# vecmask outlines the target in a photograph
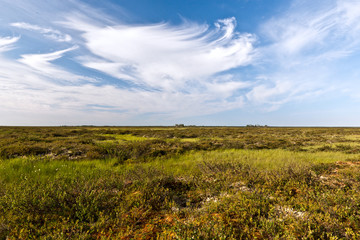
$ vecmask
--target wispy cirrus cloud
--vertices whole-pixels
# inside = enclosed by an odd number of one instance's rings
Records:
[[[103,72],[112,76],[131,81],[136,84],[166,91],[181,91],[188,88],[188,84],[196,83],[201,84],[211,80],[211,76],[235,68],[248,65],[253,61],[255,54],[254,47],[255,37],[250,34],[241,34],[234,31],[236,22],[234,18],[220,20],[215,24],[216,28],[211,31],[207,25],[200,25],[189,22],[179,26],[172,26],[165,23],[149,25],[130,25],[122,24],[111,26],[90,25],[78,18],[71,18],[65,24],[82,32],[82,36],[85,41],[84,45],[95,57],[85,57],[79,58],[83,65]]]
[[[241,106],[243,103],[241,98],[236,98],[236,101],[228,102],[223,98],[230,97],[235,90],[248,87],[248,83],[234,80],[232,74],[203,78],[210,75],[199,74],[197,80],[201,80],[198,84],[194,79],[190,79],[194,87],[187,90],[181,89],[158,88],[159,84],[153,84],[146,79],[141,81],[152,89],[145,89],[141,87],[123,88],[105,84],[95,85],[90,81],[75,85],[71,84],[68,80],[79,81],[85,77],[72,73],[53,62],[66,56],[69,52],[78,50],[76,46],[62,50],[45,53],[22,54],[16,61],[0,55],[0,77],[2,81],[2,94],[0,98],[0,107],[3,114],[11,112],[16,116],[16,112],[23,114],[33,112],[46,117],[50,122],[65,121],[60,118],[56,119],[54,112],[61,114],[78,115],[78,111],[84,111],[83,116],[91,116],[101,111],[102,115],[113,116],[117,113],[123,116],[133,117],[140,114],[155,113],[170,117],[181,117],[208,114]],[[206,37],[211,37],[219,41],[226,41],[223,35],[215,36],[215,32]],[[7,47],[16,42],[15,40],[8,41],[2,45]],[[114,76],[121,80],[121,76],[114,72]],[[191,44],[184,42],[185,46]],[[92,57],[96,59],[102,56]],[[183,86],[189,83],[183,82]],[[136,77],[141,76],[138,72]],[[10,102],[5,99],[12,99]]]
[[[41,27],[37,25],[31,24],[24,22],[17,22],[9,24],[11,25],[11,26],[26,30],[38,32],[42,34],[47,38],[55,41],[62,42],[69,42],[73,39],[72,38],[69,34],[65,34],[57,30],[55,30],[51,28]]]
[[[60,58],[67,52],[74,50],[78,48],[77,46],[73,46],[73,47],[58,51],[49,53],[41,54],[27,54],[20,56],[22,57],[19,61],[37,70],[47,69],[50,65],[50,62]]]
[[[359,50],[360,38],[360,16],[359,12],[360,8],[360,2],[354,1],[319,1],[309,4],[308,0],[298,0],[293,3],[292,8],[282,16],[273,19],[264,24],[262,28],[264,36],[273,43],[268,48],[278,56],[289,57],[307,57],[317,60],[333,60],[333,57],[343,58],[354,52]],[[333,56],[328,58],[324,56]]]
[[[3,52],[11,50],[13,48],[13,44],[17,42],[20,38],[21,37],[0,37],[0,53]]]
[[[360,2],[352,1],[322,1],[312,2],[305,0],[298,0],[293,2],[291,8],[282,14],[262,24],[260,37],[266,40],[267,44],[260,47],[262,66],[267,66],[261,75],[267,78],[257,81],[256,85],[247,95],[247,100],[261,106],[274,105],[268,109],[276,109],[285,103],[307,99],[314,99],[320,94],[324,94],[346,88],[346,84],[352,84],[357,80],[350,76],[348,72],[342,72],[344,63],[353,59],[360,50]]]
[[[48,53],[36,54],[27,54],[21,55],[21,58],[17,61],[28,66],[30,69],[38,74],[43,75],[50,79],[55,80],[59,80],[69,82],[76,82],[82,79],[86,79],[92,81],[90,77],[81,77],[68,71],[60,66],[54,64],[51,62],[63,57],[66,53],[77,49],[79,46],[74,46],[66,49]]]

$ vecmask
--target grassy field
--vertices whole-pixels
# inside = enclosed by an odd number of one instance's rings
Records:
[[[281,128],[259,127],[43,127],[0,127],[0,239],[309,239],[360,239],[360,128]]]

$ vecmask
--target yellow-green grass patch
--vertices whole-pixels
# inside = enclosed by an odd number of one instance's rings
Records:
[[[347,161],[353,159],[355,160],[360,158],[360,154],[351,154],[351,155],[341,152],[295,152],[281,149],[265,150],[255,150],[232,149],[228,150],[202,151],[195,151],[179,156],[168,159],[167,160],[160,158],[154,161],[146,163],[140,163],[140,165],[158,168],[176,175],[189,174],[193,174],[198,171],[198,166],[203,163],[237,163],[249,165],[251,167],[261,170],[279,170],[294,166],[308,166],[318,164],[334,163],[340,161]],[[138,166],[138,164],[134,164],[132,167]]]
[[[102,134],[102,136],[108,137],[112,137],[116,139],[118,141],[142,141],[155,139],[155,138],[140,136],[136,136],[129,134]],[[106,141],[110,141],[108,142],[114,141],[110,139],[108,140],[103,140]]]

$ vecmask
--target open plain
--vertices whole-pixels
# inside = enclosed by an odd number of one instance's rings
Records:
[[[0,127],[0,239],[209,239],[360,239],[360,128],[300,128],[256,127],[102,127],[83,126],[79,127]]]

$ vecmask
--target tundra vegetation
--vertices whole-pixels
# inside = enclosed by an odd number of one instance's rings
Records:
[[[257,239],[360,239],[360,128],[280,128],[251,126],[247,127],[93,127],[0,127],[0,239]]]

